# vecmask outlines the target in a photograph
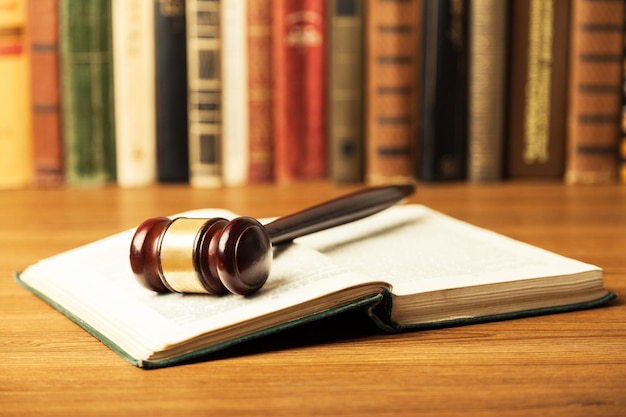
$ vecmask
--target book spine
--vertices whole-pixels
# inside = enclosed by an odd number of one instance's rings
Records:
[[[37,71],[31,71],[32,130],[33,164],[33,184],[39,186],[57,186],[63,184],[63,163],[60,115],[58,32],[58,0],[28,0],[28,18],[30,53],[30,68],[37,68]]]
[[[187,18],[185,12],[185,0],[154,0],[154,58],[156,138],[156,151],[157,181],[164,183],[189,181],[189,152],[187,110]]]
[[[415,178],[417,155],[417,141],[420,87],[419,81],[421,54],[421,4],[424,0],[389,1],[381,0],[372,0],[367,3],[366,20],[366,78],[365,97],[366,105],[365,116],[366,124],[365,175],[367,183],[378,183],[411,180]]]
[[[355,182],[363,180],[364,144],[364,109],[363,105],[364,75],[364,10],[365,2],[360,0],[330,0],[327,6],[329,38],[328,47],[328,123],[329,175],[332,180],[339,182]]]
[[[503,157],[506,96],[506,67],[508,24],[507,19],[508,15],[507,2],[500,0],[471,0],[469,11],[469,58],[468,95],[468,179],[472,181],[490,181],[502,179],[503,174]]]
[[[59,0],[59,33],[61,90],[62,104],[62,132],[65,161],[65,181],[71,185],[100,185],[115,180],[115,135],[113,101],[111,24],[111,0],[95,0],[87,2],[76,0]]]
[[[621,134],[619,142],[619,179],[622,184],[626,184],[626,23],[622,35],[622,113]],[[624,22],[626,22],[626,7],[624,7]]]
[[[32,141],[30,101],[29,57],[27,41],[26,6],[26,0],[14,1],[0,0],[0,67],[0,93],[2,97],[0,101],[0,144],[2,148],[0,155],[0,188],[21,188],[31,183],[32,174]]]
[[[146,186],[156,181],[156,127],[154,102],[155,98],[154,20],[153,3],[141,0],[112,0],[113,24],[113,46],[115,113],[115,123],[117,180],[119,185],[125,187]]]
[[[507,159],[507,175],[511,178],[562,178],[564,174],[564,163],[566,128],[567,86],[568,59],[570,26],[569,22],[570,0],[532,0],[527,2],[511,2],[512,15],[509,96],[509,122],[508,131],[509,145]]]
[[[460,0],[424,0],[422,93],[422,116],[419,140],[419,157],[418,172],[419,178],[426,181],[461,180],[466,179],[467,169],[467,141],[468,53],[467,38],[468,18],[467,3]]]
[[[188,182],[189,178],[187,88],[186,12],[184,0],[154,0],[155,83],[156,152],[157,180],[162,183],[177,182]]]
[[[221,8],[220,13],[222,24],[220,25],[222,44],[220,49],[222,56],[222,125],[223,149],[222,178],[225,186],[241,186],[248,182],[249,151],[248,140],[248,91],[247,17],[248,0],[224,0],[220,2]]]
[[[316,0],[274,0],[272,4],[273,77],[275,174],[276,181],[281,182],[325,177],[327,173],[326,114],[325,106],[326,86],[325,50],[327,41],[325,11],[325,2]]]
[[[272,27],[271,0],[249,1],[247,10],[248,20],[247,34],[248,48],[248,123],[249,145],[249,182],[254,183],[273,181],[273,145],[272,88]]]
[[[188,107],[190,184],[195,187],[210,188],[222,186],[222,84],[221,61],[220,5],[218,0],[188,0],[186,4],[187,26],[188,76]]]
[[[618,145],[621,104],[621,79],[623,54],[622,39],[624,2],[620,1],[603,1],[573,0],[571,18],[569,94],[567,152],[565,182],[571,184],[585,183],[589,184],[613,182],[617,176]]]

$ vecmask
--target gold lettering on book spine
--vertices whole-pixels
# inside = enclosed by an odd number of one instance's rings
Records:
[[[163,16],[184,16],[185,12],[185,7],[184,0],[160,0],[159,3],[160,7],[160,11]]]
[[[525,107],[524,144],[523,159],[528,164],[548,162],[549,156],[550,97],[552,64],[553,23],[553,0],[530,0],[530,12],[527,81],[525,91]]]

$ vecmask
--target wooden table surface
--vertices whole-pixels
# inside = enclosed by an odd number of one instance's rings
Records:
[[[285,214],[359,188],[321,182],[283,186],[264,185],[216,190],[200,190],[182,186],[157,186],[143,189],[32,189],[0,192],[0,415],[70,416],[253,415],[283,416],[318,415],[392,415],[595,416],[626,416],[626,231],[626,186],[564,186],[559,183],[523,183],[420,185],[414,200],[459,218],[533,244],[604,267],[606,286],[620,294],[615,302],[601,309],[446,329],[391,335],[378,333],[364,321],[348,322],[349,317],[338,317],[243,345],[200,363],[149,371],[133,367],[100,342],[17,284],[11,274],[37,260],[139,224],[144,218],[204,207],[225,207],[238,213],[260,217]]]

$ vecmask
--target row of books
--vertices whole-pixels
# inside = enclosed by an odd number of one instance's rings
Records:
[[[466,180],[481,181],[508,178],[556,178],[572,184],[608,183],[620,179],[626,184],[626,141],[622,127],[622,107],[624,102],[625,12],[623,0],[542,0],[518,1],[478,0],[466,1],[444,0],[438,1],[422,0],[421,72],[417,170],[419,178],[427,180]]]
[[[200,187],[230,186],[256,182],[285,182],[322,178],[373,183],[414,180],[496,180],[506,178],[561,178],[572,184],[616,181],[620,167],[626,183],[626,140],[620,138],[624,72],[624,5],[622,1],[556,0],[505,1],[501,0],[159,0],[0,0],[0,85],[5,97],[0,102],[0,187],[12,187],[33,184],[99,184],[115,182],[123,186],[141,186],[159,182],[187,182]]]

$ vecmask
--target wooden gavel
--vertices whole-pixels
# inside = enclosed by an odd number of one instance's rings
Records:
[[[229,292],[245,295],[256,291],[263,286],[269,275],[272,259],[272,246],[291,241],[295,238],[360,219],[385,209],[414,193],[414,186],[409,184],[384,186],[367,188],[277,219],[265,225],[250,217],[239,217],[229,221],[223,218],[193,218],[181,217],[172,219],[163,217],[152,218],[145,221],[136,229],[130,247],[130,260],[132,271],[143,286],[155,292],[204,293],[217,295]]]

